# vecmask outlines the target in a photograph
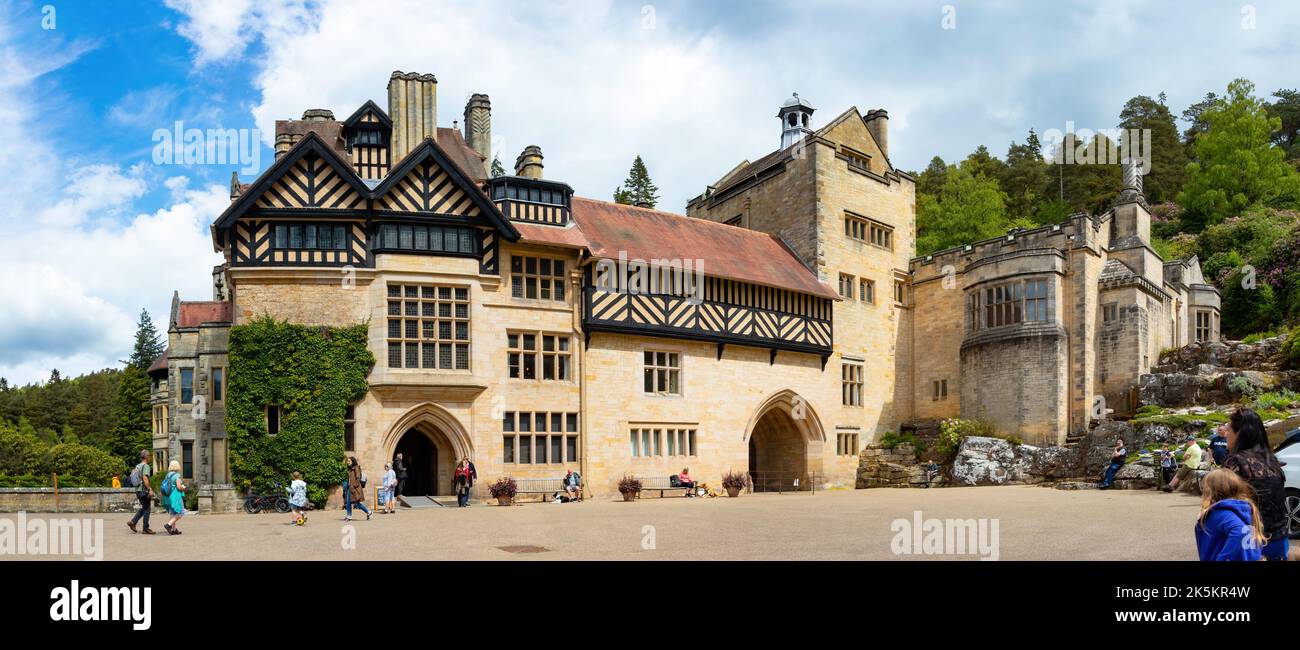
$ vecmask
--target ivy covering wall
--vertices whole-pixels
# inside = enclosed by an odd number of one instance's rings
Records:
[[[341,484],[344,478],[344,417],[347,406],[361,399],[368,390],[367,377],[375,361],[367,346],[367,329],[365,325],[337,328],[312,327],[279,322],[268,317],[231,328],[229,351],[229,386],[226,415],[230,466],[233,481],[241,489],[271,494],[277,482],[287,488],[293,471],[300,471],[308,485],[308,498],[319,506],[324,503],[330,489]],[[273,405],[280,407],[279,434],[267,434],[266,408]]]

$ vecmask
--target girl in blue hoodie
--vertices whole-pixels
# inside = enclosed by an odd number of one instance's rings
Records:
[[[1195,532],[1200,561],[1259,561],[1265,538],[1259,513],[1254,501],[1251,487],[1235,473],[1229,470],[1218,469],[1207,474],[1202,481],[1202,505]]]

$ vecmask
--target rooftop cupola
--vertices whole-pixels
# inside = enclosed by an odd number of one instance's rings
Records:
[[[781,148],[786,149],[806,136],[812,133],[811,126],[811,116],[815,109],[795,92],[781,107],[777,116],[781,120],[782,128]]]

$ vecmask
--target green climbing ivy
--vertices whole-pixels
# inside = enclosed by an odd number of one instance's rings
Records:
[[[311,327],[280,322],[267,317],[231,329],[229,351],[229,388],[226,415],[230,465],[233,479],[239,488],[271,494],[277,481],[287,488],[293,471],[300,471],[308,485],[308,499],[322,506],[330,489],[344,480],[344,417],[347,405],[361,399],[368,390],[367,377],[375,362],[367,346],[367,328],[364,324],[342,328]],[[265,410],[268,405],[280,406],[279,434],[268,436]]]

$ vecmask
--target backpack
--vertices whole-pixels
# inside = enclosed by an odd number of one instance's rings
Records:
[[[173,479],[174,473],[168,473],[165,477],[160,487],[160,494],[165,497],[170,497],[173,489]]]
[[[143,475],[141,465],[137,464],[132,470],[127,478],[127,487],[137,488],[141,486],[143,479]]]

